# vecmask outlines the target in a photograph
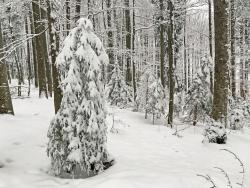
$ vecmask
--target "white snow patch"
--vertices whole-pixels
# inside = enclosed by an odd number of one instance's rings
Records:
[[[39,187],[54,188],[148,188],[156,187],[159,188],[207,188],[211,186],[203,179],[197,176],[197,174],[209,174],[217,184],[218,188],[227,188],[226,179],[219,171],[214,168],[215,166],[223,168],[229,175],[234,187],[240,180],[240,168],[236,160],[230,155],[219,149],[226,148],[236,153],[243,162],[246,168],[245,187],[250,187],[250,152],[249,148],[250,138],[250,129],[245,129],[244,133],[238,132],[230,132],[227,145],[207,144],[202,144],[202,129],[198,127],[193,127],[180,133],[184,137],[180,138],[172,135],[174,130],[158,125],[152,125],[150,120],[145,120],[143,114],[127,110],[113,109],[116,121],[115,126],[119,133],[114,134],[109,132],[108,139],[108,148],[115,158],[116,164],[105,172],[97,176],[88,179],[78,180],[68,180],[56,178],[46,174],[50,164],[50,160],[46,155],[47,133],[49,122],[54,113],[52,100],[33,98],[23,100],[19,99],[13,101],[16,116],[0,115],[0,161],[5,164],[4,168],[0,168],[0,188],[35,188]],[[111,127],[113,121],[112,117],[108,117],[107,121]],[[186,126],[178,122],[179,128]]]

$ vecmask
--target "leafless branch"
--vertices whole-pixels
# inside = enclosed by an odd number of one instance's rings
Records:
[[[226,178],[228,182],[228,187],[233,188],[232,184],[231,183],[230,179],[226,171],[223,169],[219,167],[214,167],[214,168],[219,170]]]
[[[204,178],[204,179],[212,184],[212,187],[209,188],[217,188],[216,184],[215,183],[211,178],[209,175],[205,175],[197,174],[197,176]]]
[[[235,158],[239,163],[242,170],[241,169],[240,174],[242,174],[242,178],[240,183],[236,183],[243,188],[244,187],[245,173],[245,168],[243,163],[237,155],[233,152],[227,149],[222,149],[220,150],[225,151],[233,155]]]

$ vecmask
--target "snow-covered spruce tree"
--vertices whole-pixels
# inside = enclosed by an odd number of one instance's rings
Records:
[[[186,95],[185,104],[185,109],[187,110],[189,117],[192,117],[193,125],[196,125],[197,121],[200,120],[204,120],[210,115],[212,107],[212,95],[210,89],[210,71],[211,69],[210,64],[207,58],[203,58],[201,63],[201,67],[199,68],[197,73],[194,78],[192,83]]]
[[[211,119],[209,120],[211,121],[206,122],[206,126],[203,134],[204,136],[204,138],[203,142],[214,143],[221,144],[225,144],[227,140],[227,136],[226,131],[224,125],[220,122],[216,122],[215,120]]]
[[[125,81],[125,77],[123,75],[118,62],[115,62],[115,63],[112,70],[110,80],[108,84],[107,91],[108,98],[111,104],[111,105],[115,105],[121,107],[125,107],[130,103],[132,102],[132,96],[130,88],[127,85]]]
[[[93,32],[93,27],[91,21],[82,17],[78,22],[78,25],[70,33],[65,40],[63,48],[56,60],[60,77],[60,85],[63,96],[60,108],[51,122],[48,132],[49,141],[47,151],[48,155],[51,159],[51,170],[54,175],[65,178],[83,178],[97,174],[105,169],[105,164],[108,160],[108,153],[106,147],[106,133],[107,129],[105,121],[106,114],[104,96],[104,87],[101,78],[101,67],[108,62],[108,58],[101,41]]]
[[[149,97],[148,102],[146,105],[146,109],[148,113],[152,114],[153,120],[153,125],[155,122],[155,116],[158,119],[164,112],[164,107],[163,103],[164,95],[164,90],[160,79],[156,79],[149,87],[150,93]]]

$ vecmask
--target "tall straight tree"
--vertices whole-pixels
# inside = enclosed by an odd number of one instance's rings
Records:
[[[11,98],[10,93],[8,81],[7,70],[6,65],[4,61],[4,57],[3,40],[1,25],[1,21],[0,23],[0,114],[10,114],[14,115],[14,112]]]
[[[213,103],[212,116],[214,120],[219,121],[226,124],[227,122],[228,94],[229,78],[229,20],[229,15],[228,10],[229,6],[229,2],[224,0],[215,0],[214,3],[214,12],[215,34],[215,69],[214,86]]]
[[[230,43],[231,57],[230,61],[231,65],[231,89],[232,95],[235,99],[236,95],[236,83],[235,76],[236,78],[235,69],[236,69],[235,64],[235,46],[235,25],[236,21],[235,8],[235,0],[230,0],[230,18],[231,24],[230,35]]]
[[[124,0],[125,10],[125,18],[126,34],[126,79],[127,85],[131,85],[132,78],[131,71],[131,26],[130,9],[130,0]]]
[[[59,50],[59,44],[60,40],[59,35],[56,29],[57,28],[56,23],[56,19],[53,15],[52,12],[54,9],[52,9],[55,2],[50,0],[46,0],[47,4],[47,8],[48,26],[49,31],[50,47],[50,55],[52,63],[52,70],[53,82],[54,102],[55,114],[59,110],[62,98],[62,94],[61,90],[59,86],[59,82],[58,71],[56,65],[56,58],[58,54]]]
[[[240,43],[240,96],[244,99],[246,98],[245,91],[245,83],[244,76],[245,66],[244,68],[245,63],[245,59],[244,54],[245,56],[244,51],[245,53],[244,47],[245,49],[244,42],[244,21],[245,20],[241,19],[240,24],[239,35],[240,33],[239,45]]]
[[[109,57],[108,76],[109,79],[111,75],[110,75],[113,69],[115,59],[114,54],[114,39],[112,29],[112,9],[111,11],[112,1],[110,0],[106,0],[107,14],[107,26],[108,32],[107,30],[108,40],[108,48],[107,52]]]
[[[81,7],[81,0],[76,0],[76,4],[75,15],[75,19],[76,21],[80,19]]]
[[[186,38],[187,32],[187,23],[186,25],[187,17],[186,19],[187,15],[187,8],[185,8],[184,13],[184,17],[183,32],[183,57],[184,55],[183,60],[183,64],[184,62],[183,69],[184,69],[183,72],[184,81],[183,81],[185,88],[184,87],[185,91],[187,91],[189,86],[188,85],[187,79],[188,81],[187,75],[188,77],[187,72],[187,45],[186,40],[187,36]],[[185,0],[185,6],[187,6],[187,0]]]
[[[30,95],[30,90],[32,75],[31,63],[30,48],[30,42],[31,41],[27,40],[27,58],[28,74],[28,80],[29,88],[28,92]],[[29,38],[27,37],[29,33],[29,28],[28,21],[29,17],[26,17],[25,20],[25,24],[26,38]]]
[[[169,83],[169,105],[168,122],[168,126],[169,124],[172,129],[173,120],[174,104],[174,92],[175,88],[174,71],[174,55],[173,53],[174,49],[173,44],[174,46],[174,34],[173,36],[174,28],[174,23],[173,16],[174,18],[173,12],[174,6],[172,2],[172,0],[168,0],[168,4],[169,20],[169,24],[167,33],[168,37],[168,55],[169,69],[168,73]]]
[[[136,69],[134,55],[135,51],[134,53],[135,49],[135,15],[136,17],[135,12],[135,0],[133,0],[133,16],[132,20],[133,19],[132,23],[133,27],[131,28],[133,28],[132,43],[132,52],[133,56],[132,61],[132,76],[133,86],[133,90],[134,102],[136,99],[137,88],[136,83]]]
[[[38,74],[39,92],[39,97],[46,96],[44,97],[48,98],[47,83],[46,76],[45,61],[46,61],[43,50],[44,46],[44,39],[41,34],[44,32],[45,32],[44,29],[42,22],[41,24],[40,9],[40,4],[39,0],[32,0],[32,4],[33,16],[34,26],[35,34],[37,34],[35,42],[36,51],[38,67]]]
[[[47,86],[49,96],[52,97],[52,81],[51,66],[49,60],[48,51],[48,47],[47,42],[48,44],[46,33],[46,26],[47,26],[45,22],[43,21],[47,19],[47,10],[45,10],[46,8],[46,0],[40,0],[40,5],[41,19],[42,21],[41,26],[43,31],[44,31],[41,35],[42,39],[42,43],[43,47],[42,49],[44,58],[45,58],[45,63]]]
[[[70,11],[71,13],[70,6],[70,0],[66,0],[65,2],[66,16],[66,30],[67,36],[69,34],[70,28]]]
[[[249,36],[250,22],[249,18],[247,19],[245,19],[245,23],[244,24],[245,28],[244,33],[244,42],[245,50],[244,48],[245,52],[245,69],[244,74],[245,88],[245,92],[246,98],[249,94],[249,83],[248,85],[249,81],[249,64],[250,60],[249,57],[246,57],[249,52],[249,49],[248,48],[250,43],[249,40],[250,39]]]
[[[163,23],[164,19],[164,9],[165,11],[164,4],[164,0],[160,0],[160,19],[159,17],[160,25],[160,74],[161,82],[164,89],[166,85],[165,82],[165,39],[164,35],[165,31],[165,24]]]

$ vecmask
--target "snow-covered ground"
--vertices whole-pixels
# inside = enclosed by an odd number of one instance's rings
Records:
[[[246,129],[242,132],[231,132],[228,141],[227,145],[205,144],[202,143],[202,129],[198,127],[192,127],[180,133],[183,137],[180,138],[172,135],[174,131],[166,127],[158,125],[152,125],[150,120],[145,120],[143,114],[126,110],[114,109],[110,109],[110,112],[114,112],[116,133],[109,133],[108,138],[108,148],[116,160],[116,164],[105,172],[97,176],[88,179],[78,180],[71,180],[55,178],[47,174],[50,162],[46,154],[47,131],[50,120],[53,115],[53,105],[52,100],[40,99],[34,97],[27,99],[17,99],[13,100],[16,116],[0,115],[0,161],[4,163],[5,167],[0,169],[0,188],[35,188],[39,187],[58,188],[152,188],[208,188],[212,186],[196,174],[210,175],[219,188],[227,187],[227,180],[223,174],[213,167],[219,167],[225,170],[228,174],[234,187],[241,187],[235,184],[241,181],[240,166],[237,160],[230,154],[219,149],[226,148],[236,153],[243,162],[246,169],[245,178],[245,188],[250,188],[250,130]],[[108,121],[111,126],[112,123],[112,116],[109,116]],[[181,125],[177,128],[180,128],[188,125]]]

